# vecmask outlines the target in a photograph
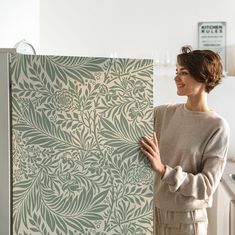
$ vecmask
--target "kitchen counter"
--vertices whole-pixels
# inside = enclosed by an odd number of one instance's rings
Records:
[[[231,174],[235,174],[235,163],[234,161],[228,160],[228,161],[225,168],[224,173],[221,180],[222,184],[225,186],[228,191],[229,194],[231,194],[231,196],[235,201],[235,181],[233,178],[232,180]]]
[[[235,200],[235,181],[233,178],[232,180],[231,174],[224,174],[222,178],[222,183],[226,188],[228,192],[231,196],[232,199]]]
[[[225,167],[224,174],[235,174],[235,160],[228,159]]]
[[[212,208],[207,208],[208,214],[209,223],[208,228],[208,235],[228,235],[230,234],[229,229],[230,231],[230,202],[235,199],[235,181],[233,181],[230,175],[235,173],[235,162],[230,160],[228,160],[220,183],[213,197],[213,203]]]

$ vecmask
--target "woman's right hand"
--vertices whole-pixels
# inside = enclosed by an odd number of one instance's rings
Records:
[[[163,176],[165,172],[165,166],[166,165],[162,164],[160,154],[156,132],[154,132],[153,139],[152,141],[148,136],[143,137],[140,142],[142,146],[141,149],[141,150],[148,159],[149,160],[154,171]]]

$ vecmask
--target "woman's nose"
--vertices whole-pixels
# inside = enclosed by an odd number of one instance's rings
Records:
[[[180,77],[179,75],[176,75],[174,78],[175,81],[179,81]]]

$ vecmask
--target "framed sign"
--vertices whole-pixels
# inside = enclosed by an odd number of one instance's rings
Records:
[[[208,49],[213,51],[219,54],[221,58],[224,69],[226,72],[226,22],[199,22],[198,25],[198,46],[200,50]]]

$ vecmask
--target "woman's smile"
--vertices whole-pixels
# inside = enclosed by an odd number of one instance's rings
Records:
[[[177,88],[182,88],[186,85],[185,84],[181,83],[176,83]]]

